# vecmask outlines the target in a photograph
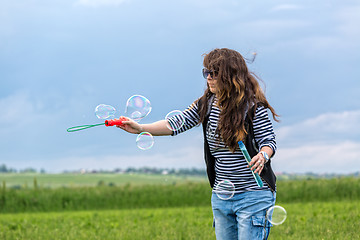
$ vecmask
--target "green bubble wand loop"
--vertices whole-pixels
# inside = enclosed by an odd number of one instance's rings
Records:
[[[121,117],[118,119],[107,120],[103,123],[88,125],[84,125],[71,127],[67,129],[67,132],[74,132],[90,128],[97,126],[103,125],[108,126],[112,126],[117,125],[121,126],[123,121],[126,120],[124,117]]]
[[[105,125],[105,123],[99,123],[101,124],[85,125],[71,127],[67,129],[67,132],[73,132],[82,130],[94,127],[96,126]]]
[[[239,141],[238,144],[240,148],[240,149],[244,156],[248,164],[250,165],[251,159],[251,158],[246,148],[246,147],[242,141]],[[255,171],[251,170],[252,174],[253,175],[256,182],[259,187],[263,187],[263,183],[261,179],[261,178],[258,173],[254,173],[254,172]]]

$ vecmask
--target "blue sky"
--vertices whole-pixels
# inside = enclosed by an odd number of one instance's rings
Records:
[[[124,114],[126,99],[135,94],[145,95],[151,102],[153,110],[143,123],[163,119],[168,112],[177,109],[184,109],[203,93],[205,82],[201,75],[202,55],[214,48],[225,47],[237,50],[249,58],[252,52],[257,51],[256,60],[248,67],[265,81],[264,88],[269,101],[281,116],[281,123],[274,123],[278,144],[278,150],[273,161],[275,172],[351,173],[360,170],[360,70],[358,66],[360,61],[360,3],[356,1],[288,1],[284,0],[268,1],[240,1],[198,0],[176,1],[154,0],[73,0],[51,1],[37,0],[17,1],[1,0],[0,17],[0,147],[0,164],[19,169],[29,167],[42,168],[50,172],[81,169],[109,169],[146,166],[176,168],[205,168],[202,152],[202,137],[201,128],[196,128],[177,137],[156,137],[154,147],[146,152],[137,148],[135,142],[136,137],[114,128],[99,127],[74,133],[65,132],[68,127],[102,122],[94,116],[94,109],[99,104],[108,104],[117,108],[117,117]]]

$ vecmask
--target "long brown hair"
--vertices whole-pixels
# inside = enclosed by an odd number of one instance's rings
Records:
[[[260,104],[270,110],[275,121],[279,121],[278,116],[275,111],[268,102],[259,84],[257,76],[249,71],[245,61],[241,54],[234,50],[224,48],[220,49],[215,49],[204,55],[203,66],[215,73],[217,91],[216,95],[218,99],[218,105],[221,111],[218,126],[219,133],[224,143],[229,147],[233,153],[238,146],[238,141],[245,139],[247,132],[245,126],[245,115],[250,107],[254,105],[256,110],[257,105]],[[207,86],[203,96],[199,99],[201,108],[199,109],[200,119],[199,123],[203,122],[206,116],[208,106],[208,102],[212,94]]]

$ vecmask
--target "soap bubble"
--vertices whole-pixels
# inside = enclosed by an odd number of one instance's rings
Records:
[[[248,64],[252,64],[255,60],[257,56],[257,51],[255,50],[250,50],[246,55],[244,58],[245,60]]]
[[[227,180],[223,180],[217,184],[216,185],[213,190],[220,199],[224,200],[228,200],[232,198],[235,192],[235,187],[233,183],[231,181]]]
[[[145,117],[150,113],[152,108],[151,105],[150,101],[145,97],[140,95],[132,95],[127,101],[126,106],[125,113],[127,116],[135,121],[139,121]]]
[[[106,119],[112,117],[114,117],[116,110],[115,108],[109,105],[103,104],[99,104],[95,109],[95,115],[100,119]]]
[[[154,139],[152,135],[148,132],[142,132],[137,136],[136,141],[137,147],[142,150],[147,150],[151,149],[154,144]]]
[[[266,215],[269,222],[274,225],[279,225],[283,223],[286,219],[287,218],[287,214],[286,210],[282,207],[278,205],[273,205],[275,206],[270,207],[267,211]]]
[[[167,120],[167,126],[170,130],[175,131],[179,130],[185,123],[185,118],[182,112],[178,110],[173,110],[166,115],[165,120]]]
[[[137,111],[135,111],[131,113],[130,116],[131,119],[136,119],[134,120],[142,119],[142,115],[141,112]]]

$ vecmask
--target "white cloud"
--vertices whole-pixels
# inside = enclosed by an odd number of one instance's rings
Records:
[[[270,10],[270,16],[264,15],[259,19],[256,19],[248,24],[241,24],[242,29],[246,28],[254,30],[253,36],[257,38],[262,39],[266,42],[265,46],[272,46],[272,49],[286,51],[286,49],[301,49],[303,53],[312,56],[315,54],[328,54],[328,52],[342,52],[344,56],[353,55],[355,50],[359,49],[360,29],[357,24],[360,20],[360,7],[358,4],[348,5],[340,4],[334,5],[330,4],[304,3],[307,5],[286,4],[274,5]],[[281,36],[280,40],[277,36]]]
[[[127,1],[128,0],[79,0],[74,4],[77,5],[89,7],[95,7],[93,8],[104,6],[119,6],[123,4],[123,3]]]
[[[357,172],[360,168],[360,136],[360,130],[358,127],[360,123],[360,109],[353,111],[347,111],[335,113],[326,113],[293,125],[282,127],[276,130],[278,145],[278,150],[274,160],[274,167],[276,171],[295,172],[312,172],[323,173],[327,172],[344,173]]]
[[[22,122],[27,121],[33,117],[36,105],[29,100],[29,94],[24,91],[20,91],[4,98],[0,99],[0,107],[2,114],[0,120],[0,124],[3,126],[14,126],[19,126]],[[26,115],[26,118],[22,117]]]
[[[24,107],[23,103],[24,104],[28,103],[25,101],[26,97],[24,94],[18,94],[16,95],[12,95],[2,99],[0,99],[0,107],[2,110],[2,116],[0,119],[2,124],[8,122],[16,117],[20,115],[20,107]],[[27,108],[25,105],[25,109]]]
[[[360,165],[359,158],[360,160],[360,142],[347,141],[334,144],[318,143],[307,143],[293,147],[288,147],[282,148],[280,147],[272,163],[275,172],[298,173],[312,172],[317,173],[352,173],[360,170]]]
[[[339,22],[339,23],[337,27],[338,31],[348,37],[359,39],[360,37],[360,29],[358,25],[360,21],[360,13],[359,15],[360,9],[360,5],[357,6],[345,7],[338,10],[339,11],[335,13],[335,16]]]
[[[278,5],[272,8],[271,11],[281,11],[296,10],[302,9],[303,7],[299,5],[291,4],[280,4],[282,5]]]
[[[64,102],[63,98],[60,97],[53,93],[44,94],[41,96],[35,96],[30,94],[29,91],[24,90],[20,90],[6,97],[0,99],[1,118],[0,119],[0,128],[7,129],[20,127],[26,125],[30,128],[30,124],[39,123],[53,119],[61,114],[60,110],[60,106],[58,102]]]
[[[299,144],[299,142],[324,142],[345,141],[350,139],[354,139],[359,140],[360,132],[359,126],[360,124],[360,110],[356,110],[354,111],[348,111],[333,113],[327,113],[319,115],[313,118],[308,119],[302,122],[289,126],[282,127],[277,129],[277,133],[278,141],[286,143],[287,145],[294,144]]]

